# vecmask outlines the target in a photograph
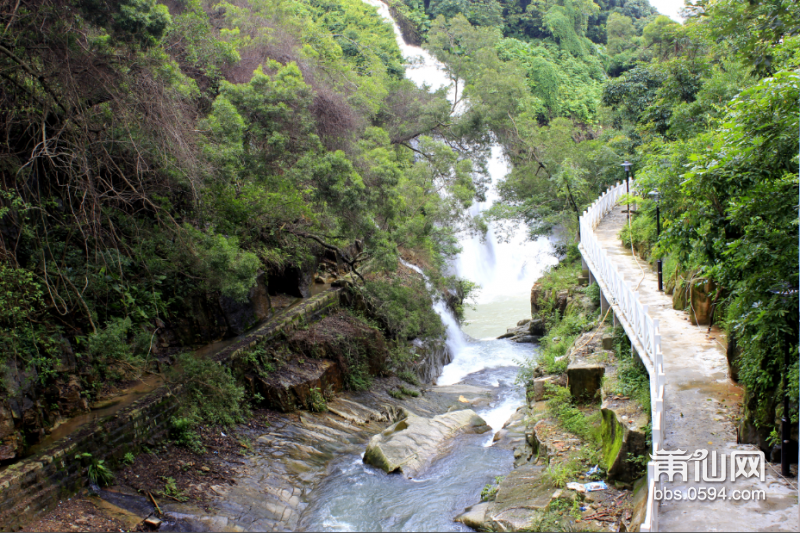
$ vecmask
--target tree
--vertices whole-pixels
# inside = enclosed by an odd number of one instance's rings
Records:
[[[607,50],[610,55],[615,55],[636,46],[632,39],[635,35],[632,19],[614,12],[609,15],[607,22]]]

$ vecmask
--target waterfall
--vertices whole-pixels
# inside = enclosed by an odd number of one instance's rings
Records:
[[[485,309],[481,313],[468,308],[465,313],[466,319],[464,327],[467,333],[476,338],[495,338],[520,319],[530,317],[530,311],[528,294],[534,281],[540,277],[546,267],[556,263],[552,245],[546,237],[532,242],[527,239],[527,230],[524,224],[513,225],[513,237],[507,241],[500,241],[498,227],[490,222],[486,236],[463,235],[459,240],[462,251],[451,265],[451,273],[480,285],[480,290],[476,299],[476,307]],[[362,0],[377,8],[380,15],[392,24],[402,54],[410,62],[405,75],[419,86],[427,86],[434,90],[449,86],[449,99],[453,100],[454,90],[442,64],[428,52],[420,47],[409,45],[403,40],[399,27],[392,18],[387,5],[378,0]],[[499,144],[491,146],[489,169],[491,182],[485,201],[472,206],[470,213],[474,216],[488,209],[499,199],[495,187],[508,173],[509,165]],[[453,352],[456,357],[459,352]]]
[[[436,295],[432,308],[441,319],[446,329],[446,345],[448,349],[453,356],[463,352],[467,344],[466,338],[452,312],[447,306],[441,295]],[[419,273],[423,278],[429,292],[433,292],[429,279],[419,267],[400,259],[400,262],[405,266]]]

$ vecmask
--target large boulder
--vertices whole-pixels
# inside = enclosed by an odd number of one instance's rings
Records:
[[[461,433],[483,433],[492,429],[471,408],[442,414],[429,419],[411,414],[370,439],[363,461],[388,473],[398,472],[409,478],[413,478],[423,471],[438,455],[442,454],[449,440]]]
[[[311,409],[315,407],[314,402],[319,400],[319,395],[327,396],[342,389],[343,383],[342,373],[335,362],[328,360],[305,360],[288,364],[274,373],[263,375],[257,373],[245,375],[245,380],[253,391],[259,393],[263,398],[263,405],[282,412],[289,412],[298,409]]]
[[[452,354],[443,341],[437,339],[429,340],[414,339],[412,343],[412,349],[415,355],[414,361],[411,368],[422,383],[433,383],[440,374],[444,366],[452,362]]]
[[[580,362],[574,362],[569,364],[567,370],[568,386],[573,397],[579,400],[591,401],[595,399],[600,392],[602,381],[605,371],[605,366],[601,364]]]
[[[540,317],[533,320],[525,319],[518,322],[516,327],[507,328],[507,332],[499,336],[498,339],[509,339],[515,342],[522,343],[531,343],[536,341],[546,333],[544,321]]]
[[[465,509],[465,512],[457,516],[454,520],[456,522],[460,522],[472,529],[480,531],[483,530],[487,510],[490,504],[487,502],[480,503]]]
[[[551,485],[543,479],[546,466],[529,464],[525,464],[516,468],[503,479],[499,486],[495,499],[489,506],[486,512],[483,526],[479,530],[488,531],[536,531],[541,516],[553,499],[554,491]]]

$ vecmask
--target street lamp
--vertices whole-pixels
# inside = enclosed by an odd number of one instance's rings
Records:
[[[654,200],[656,204],[657,226],[657,238],[661,237],[660,236],[660,193],[656,190],[654,190],[649,193],[649,196]],[[662,260],[660,257],[657,261],[658,289],[659,291],[663,292],[663,283],[662,264]]]
[[[626,194],[630,194],[629,182],[630,176],[630,170],[633,164],[626,160],[622,164],[625,170],[626,174]],[[626,211],[628,220],[630,219],[630,203]]]

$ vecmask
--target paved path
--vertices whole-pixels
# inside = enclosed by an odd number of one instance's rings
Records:
[[[664,450],[687,450],[705,449],[730,456],[732,451],[755,449],[751,446],[737,444],[735,419],[743,390],[729,379],[724,344],[724,334],[714,330],[707,336],[708,326],[692,326],[686,312],[672,310],[672,297],[657,291],[657,277],[646,262],[634,258],[630,250],[623,247],[618,234],[627,221],[620,205],[602,219],[595,231],[597,238],[620,273],[635,286],[641,280],[638,290],[642,302],[649,306],[648,313],[660,322],[666,379],[665,405],[666,409]],[[687,494],[690,487],[726,487],[729,501],[661,501],[657,528],[662,531],[798,531],[798,499],[796,487],[777,475],[780,469],[768,464],[766,482],[740,478],[734,483],[695,483],[691,468],[688,483],[676,475],[674,483],[666,482],[664,487]],[[765,501],[730,501],[731,491],[744,489],[766,491]]]

